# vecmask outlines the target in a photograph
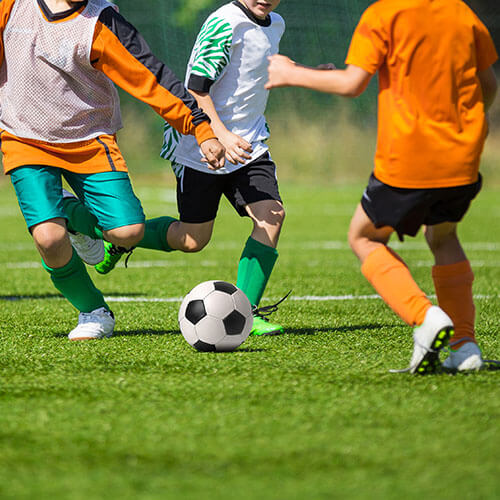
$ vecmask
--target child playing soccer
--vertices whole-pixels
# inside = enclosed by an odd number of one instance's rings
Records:
[[[276,248],[285,215],[277,184],[276,167],[270,156],[266,142],[269,136],[269,130],[264,116],[268,95],[264,87],[267,76],[268,56],[276,53],[285,27],[283,19],[273,11],[281,0],[239,0],[225,5],[210,15],[199,33],[187,68],[186,85],[210,119],[215,133],[226,149],[226,161],[224,167],[216,171],[208,169],[197,142],[186,136],[182,137],[168,122],[165,126],[165,140],[161,155],[171,161],[177,177],[177,197],[180,221],[165,217],[157,219],[157,227],[162,227],[166,251],[198,252],[204,248],[210,240],[221,196],[226,196],[240,216],[250,218],[253,223],[253,230],[245,245],[239,262],[237,284],[246,294],[255,307],[259,303],[278,256]],[[101,273],[108,273],[126,250],[106,243],[106,257],[96,268]],[[258,335],[283,333],[283,328],[256,313],[252,333]],[[152,248],[142,241],[138,246]]]
[[[197,107],[196,102],[164,64],[153,56],[144,40],[110,3],[104,0],[73,2],[66,0],[4,0],[0,2],[0,139],[5,173],[9,174],[27,225],[55,287],[80,311],[78,325],[68,334],[71,340],[92,339],[112,335],[115,322],[114,317],[101,292],[94,286],[79,256],[74,252],[69,239],[63,205],[61,178],[65,178],[99,222],[102,234],[107,240],[121,246],[133,246],[144,237],[144,216],[141,205],[132,190],[125,163],[116,142],[115,133],[121,126],[119,99],[112,81],[149,105],[181,133],[194,135],[206,160],[216,169],[223,165],[224,149],[215,138],[207,116]]]
[[[496,94],[497,84],[491,65],[497,60],[497,53],[487,29],[469,8],[460,0],[441,2],[426,0],[378,0],[365,11],[353,35],[344,70],[324,72],[300,67],[286,57],[276,56],[270,60],[268,87],[299,86],[340,95],[353,97],[362,93],[375,73],[379,72],[379,105],[378,140],[374,172],[352,219],[349,232],[349,243],[362,264],[362,272],[389,306],[405,321],[414,327],[414,350],[407,372],[424,374],[435,371],[439,364],[439,351],[451,336],[451,355],[442,363],[445,368],[456,371],[477,370],[483,366],[481,352],[476,342],[474,328],[475,309],[472,292],[473,272],[457,236],[457,225],[481,187],[481,178],[478,172],[480,157],[487,132],[486,114]],[[403,240],[403,235],[415,236],[421,226],[425,227],[425,237],[435,260],[432,273],[439,306],[434,306],[416,284],[404,262],[387,244],[394,231]]]

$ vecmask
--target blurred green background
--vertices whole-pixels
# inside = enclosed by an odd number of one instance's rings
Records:
[[[370,173],[375,144],[376,106],[377,83],[374,79],[367,92],[357,99],[350,100],[312,92],[302,89],[278,89],[271,93],[267,115],[271,130],[271,151],[279,169],[280,180],[304,182],[350,183],[364,181]],[[342,67],[353,31],[362,13],[373,1],[369,0],[282,0],[277,10],[285,19],[287,28],[281,44],[281,52],[305,64],[314,65],[324,62],[332,62]],[[164,60],[180,78],[184,80],[185,67],[199,28],[210,12],[228,2],[221,0],[116,0],[121,12],[144,36],[157,56]],[[164,172],[166,182],[174,182],[165,162],[158,157],[162,139],[162,120],[144,105],[121,93],[125,127],[120,134],[120,143],[132,173]],[[499,98],[491,114],[492,130],[483,158],[482,170],[486,182],[500,184],[500,102]],[[467,2],[487,25],[500,49],[500,0],[468,0]]]

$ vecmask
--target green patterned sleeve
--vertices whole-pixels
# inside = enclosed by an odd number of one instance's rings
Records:
[[[231,26],[226,20],[216,17],[210,17],[202,27],[195,43],[193,50],[192,64],[188,84],[188,88],[197,91],[208,91],[210,87],[217,79],[230,61],[230,52],[233,36],[233,31]]]

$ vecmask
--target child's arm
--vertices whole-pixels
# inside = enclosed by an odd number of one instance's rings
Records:
[[[149,105],[179,132],[185,135],[191,134],[195,136],[209,164],[215,169],[224,166],[224,149],[218,141],[209,123],[209,118],[197,105],[196,101],[170,69],[153,55],[148,45],[136,29],[111,7],[103,10],[97,24],[91,54],[91,63],[96,69],[101,71],[116,84],[135,97]]]
[[[493,103],[497,92],[498,86],[495,74],[491,66],[488,69],[483,71],[479,71],[478,74],[483,95],[485,112],[489,112],[488,111]]]
[[[332,70],[326,71],[322,69],[316,69],[310,68],[297,64],[287,57],[280,55],[270,56],[269,73],[269,79],[266,85],[267,89],[289,86],[296,86],[333,94],[350,97],[355,97],[360,95],[366,88],[373,75],[365,70],[353,65],[348,65],[345,70]]]
[[[218,138],[226,150],[226,158],[231,164],[245,163],[245,161],[251,159],[251,155],[247,154],[252,152],[252,146],[244,139],[228,130],[220,119],[217,113],[214,105],[209,93],[191,90],[190,91],[196,99],[198,104],[211,119],[211,125]]]

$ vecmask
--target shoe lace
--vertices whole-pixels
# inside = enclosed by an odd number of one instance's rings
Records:
[[[278,305],[287,299],[292,292],[291,289],[284,297],[274,304],[266,306],[261,307],[253,306],[252,311],[253,315],[259,317],[265,321],[269,322],[268,316],[272,314],[278,310]]]
[[[95,319],[95,315],[92,313],[87,313],[81,312],[79,316],[79,324],[87,323],[89,322],[93,322]]]
[[[85,312],[80,312],[79,317],[79,324],[93,322],[100,322],[103,315],[107,315],[114,319],[114,315],[112,311],[108,310],[105,311],[102,309],[97,311]]]
[[[121,255],[127,254],[124,264],[126,269],[128,266],[128,261],[129,259],[136,247],[133,247],[129,249],[127,249],[123,247],[112,244],[108,249],[108,253],[112,256]]]

